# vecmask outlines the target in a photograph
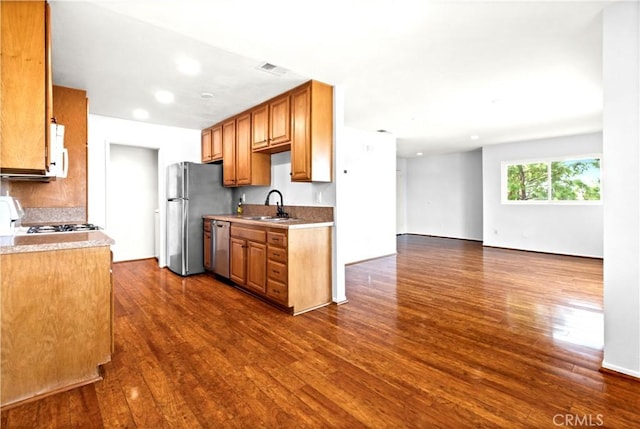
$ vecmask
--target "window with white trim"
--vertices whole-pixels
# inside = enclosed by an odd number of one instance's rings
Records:
[[[505,162],[502,163],[502,203],[565,203],[569,202],[578,203],[601,203],[601,171],[600,166],[601,156],[586,156],[580,157],[560,159]]]

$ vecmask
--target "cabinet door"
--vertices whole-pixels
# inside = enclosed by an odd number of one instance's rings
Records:
[[[268,147],[268,127],[269,123],[268,118],[268,106],[265,104],[254,109],[251,114],[252,126],[252,140],[251,145],[253,150]]]
[[[266,244],[249,241],[247,243],[247,272],[246,285],[251,288],[261,293],[266,293]]]
[[[223,158],[222,128],[220,124],[211,128],[211,160],[213,161],[222,160]]]
[[[230,237],[230,279],[234,282],[240,285],[246,285],[246,260],[247,250],[246,240]]]
[[[289,143],[291,139],[291,128],[290,105],[290,99],[288,95],[286,96],[274,101],[269,104],[269,146],[276,146],[282,144]]]
[[[44,174],[47,149],[48,128],[51,114],[50,110],[50,79],[46,53],[48,38],[46,34],[46,3],[42,1],[18,1],[14,2],[2,1],[0,5],[1,32],[0,39],[2,56],[0,77],[1,81],[0,88],[1,109],[0,120],[0,168],[8,170],[19,170]]]
[[[55,180],[48,183],[21,181],[15,181],[11,183],[10,193],[19,200],[24,207],[57,208],[87,207],[87,135],[88,101],[86,95],[86,91],[64,87],[54,86],[54,115],[60,123],[65,125],[64,145],[68,151],[69,160],[73,160],[70,164],[67,177],[61,180]]]
[[[237,181],[236,164],[236,144],[235,123],[235,119],[223,123],[222,128],[222,137],[223,159],[223,184],[226,186],[236,186]]]
[[[204,265],[205,269],[210,271],[213,270],[212,262],[211,245],[211,232],[204,231],[204,236],[203,245]]]
[[[206,129],[202,130],[201,137],[201,159],[203,163],[211,162],[212,158],[212,129]]]
[[[311,99],[310,87],[307,86],[291,95],[292,120],[291,164],[291,174],[292,180],[299,181],[311,181],[311,162],[310,119],[310,105]]]
[[[251,116],[247,112],[247,114],[240,116],[236,119],[236,185],[247,185],[251,184],[251,158],[252,154],[251,143]]]

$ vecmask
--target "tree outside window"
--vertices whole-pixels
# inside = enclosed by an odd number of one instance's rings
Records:
[[[529,163],[508,164],[506,169],[507,179],[507,201],[601,201],[600,168],[600,158],[595,158],[576,159]]]

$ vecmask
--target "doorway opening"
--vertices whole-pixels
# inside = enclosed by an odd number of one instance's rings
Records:
[[[159,202],[158,189],[158,149],[130,146],[119,144],[111,144],[109,160],[107,186],[107,215],[106,224],[109,235],[116,241],[112,247],[114,262],[159,257],[157,253],[158,245],[158,206]]]

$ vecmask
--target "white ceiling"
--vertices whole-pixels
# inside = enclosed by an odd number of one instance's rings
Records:
[[[343,87],[345,98],[345,125],[359,129],[391,131],[398,139],[398,155],[403,157],[468,150],[489,144],[597,131],[602,129],[601,11],[608,1],[491,1],[343,0],[304,1],[296,0],[191,0],[79,1],[51,0],[54,83],[88,90],[91,113],[128,119],[136,107],[150,111],[148,122],[201,129],[312,78]],[[176,60],[181,57],[196,59],[201,65],[201,73],[190,77],[176,70]],[[177,101],[169,105],[159,104],[152,96],[158,88],[174,92]],[[255,68],[266,61],[289,70],[280,77]],[[213,99],[201,99],[202,91],[214,94]]]

